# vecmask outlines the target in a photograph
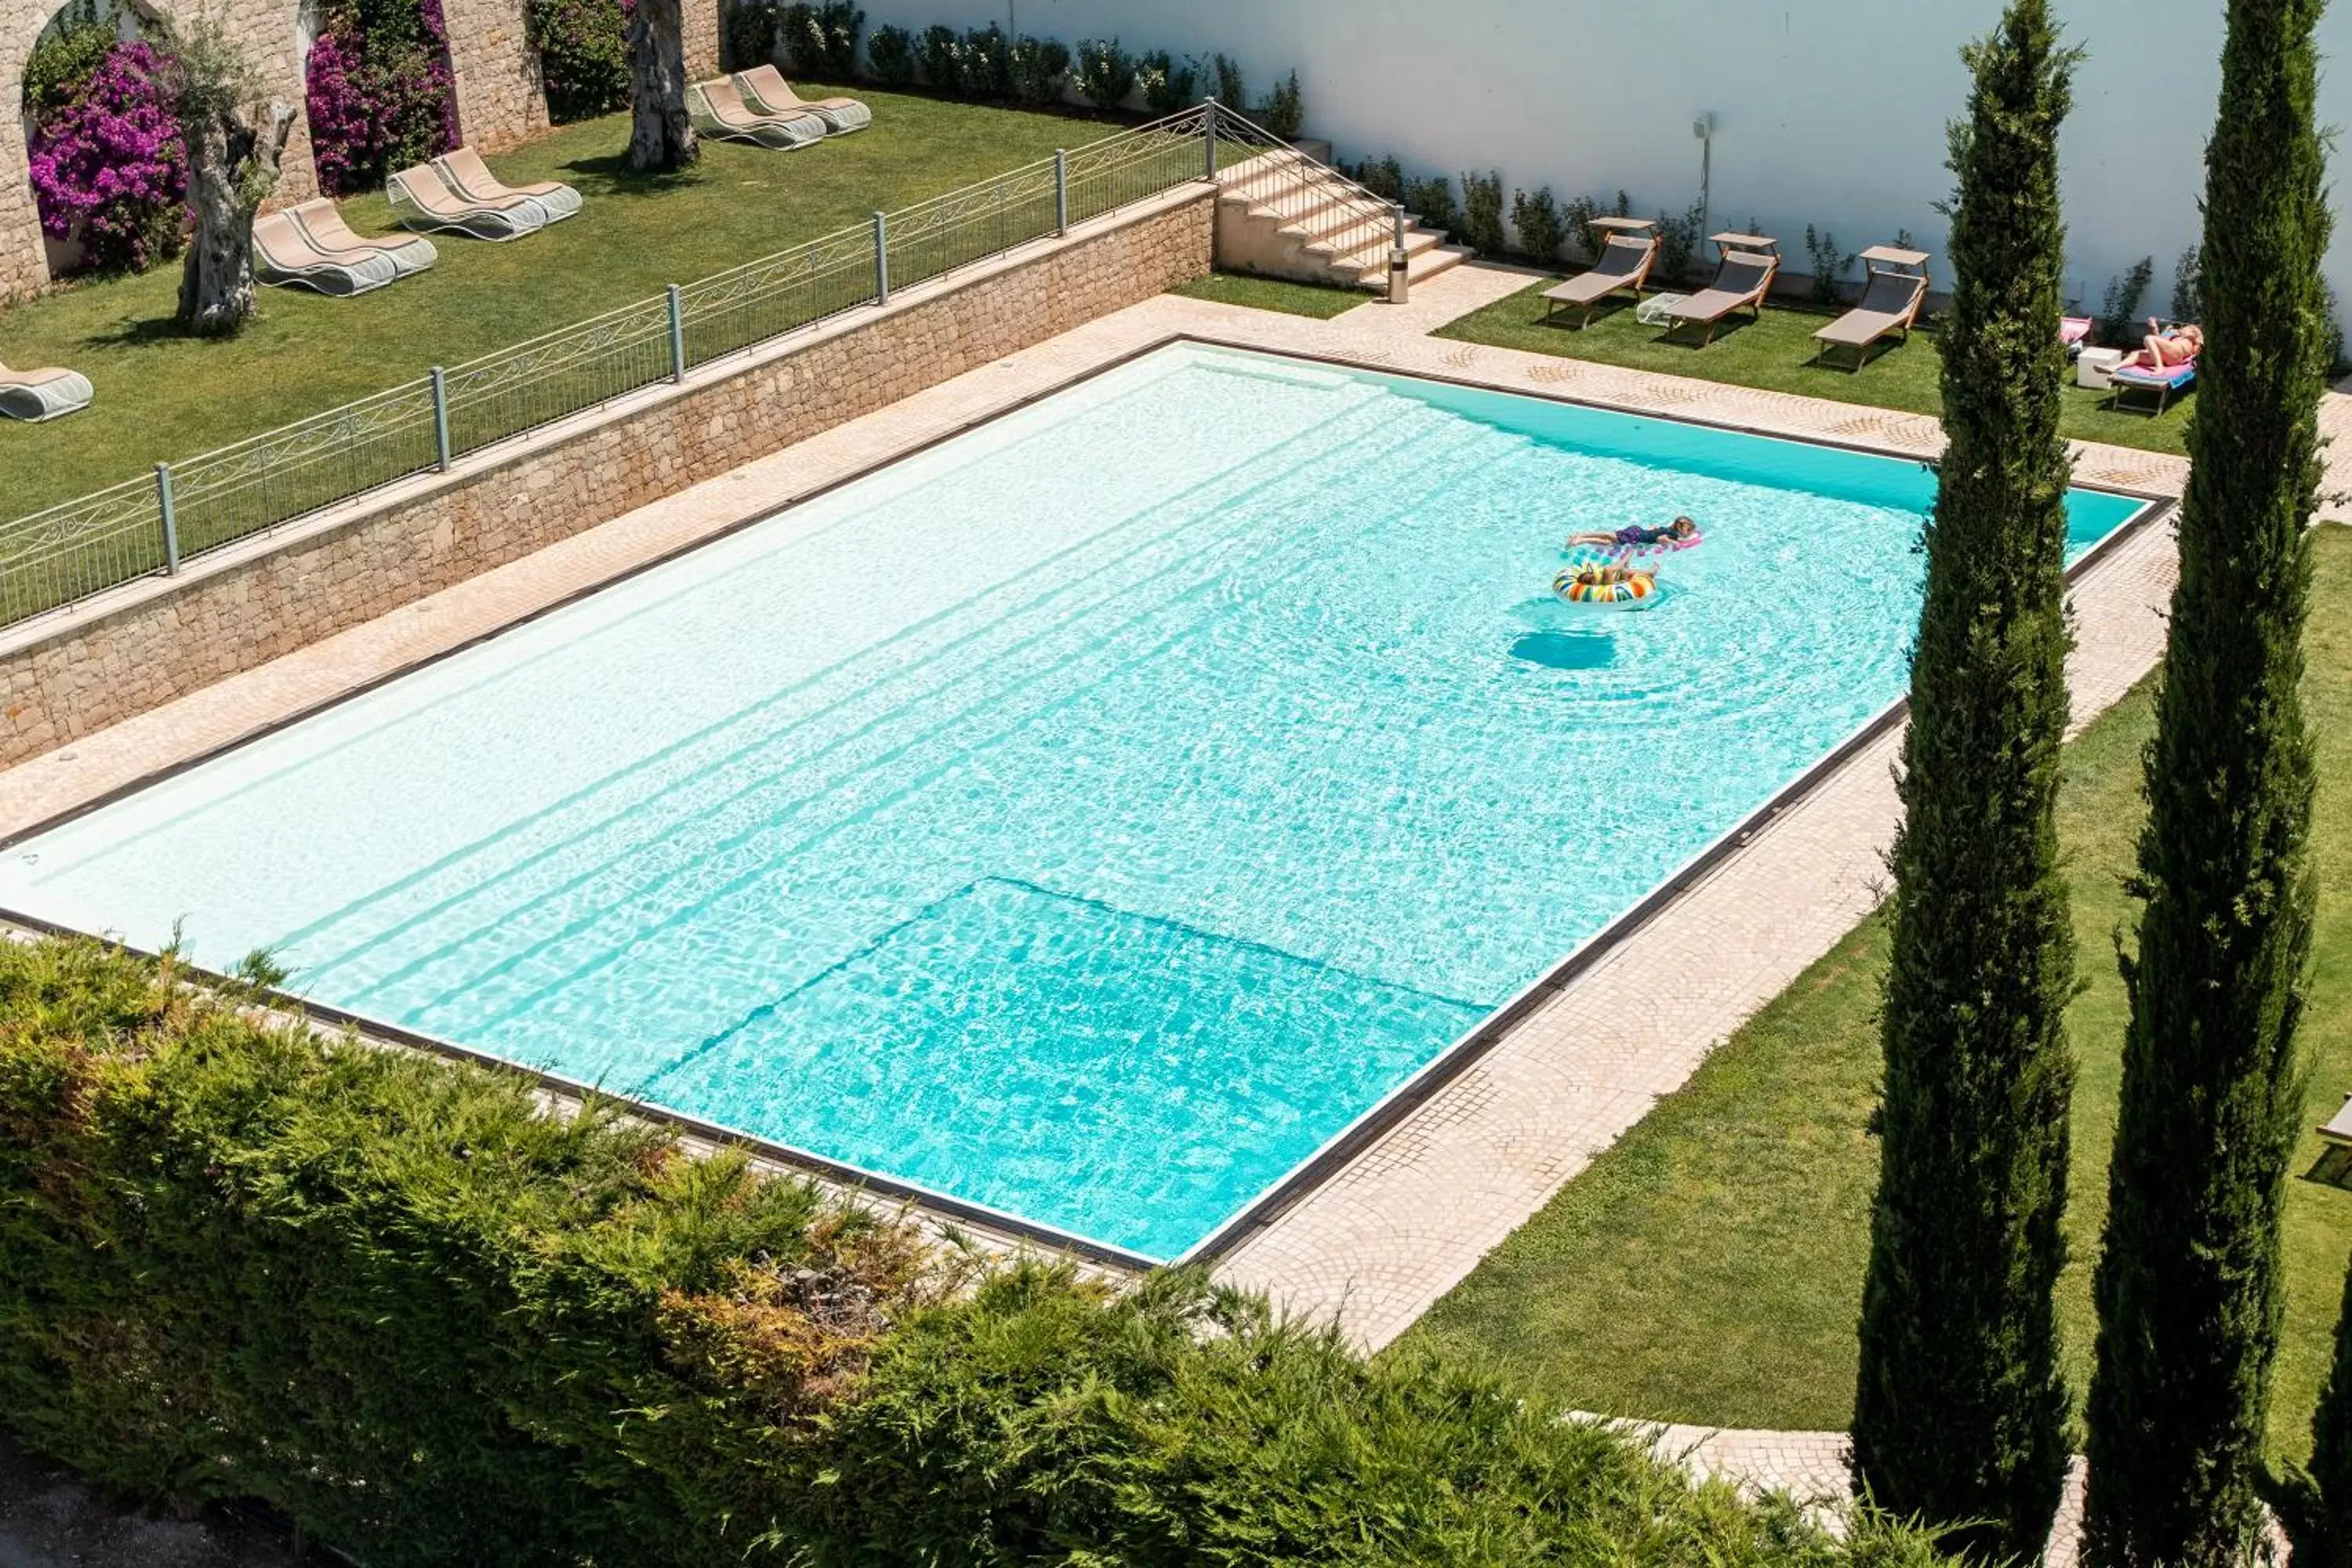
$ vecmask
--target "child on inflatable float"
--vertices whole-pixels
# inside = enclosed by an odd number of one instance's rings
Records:
[[[1612,531],[1589,531],[1572,534],[1566,542],[1570,548],[1583,546],[1626,550],[1662,546],[1668,549],[1685,548],[1699,542],[1699,531],[1694,521],[1686,516],[1677,516],[1666,526],[1656,528],[1632,525]]]

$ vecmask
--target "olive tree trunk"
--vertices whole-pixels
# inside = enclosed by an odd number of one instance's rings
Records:
[[[632,132],[627,152],[628,167],[639,173],[670,172],[692,164],[698,156],[698,141],[687,110],[681,0],[637,0],[627,23],[627,43],[632,88]]]
[[[217,110],[181,121],[188,158],[187,197],[195,229],[184,256],[176,317],[183,328],[206,336],[234,333],[255,311],[257,289],[252,264],[252,232],[257,211],[277,184],[282,154],[293,123],[293,110],[283,103]]]

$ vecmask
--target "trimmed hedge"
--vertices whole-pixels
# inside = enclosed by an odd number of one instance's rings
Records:
[[[1920,1537],[1864,1518],[1840,1544],[1780,1504],[1754,1506],[1467,1372],[1410,1357],[1364,1363],[1333,1335],[1286,1325],[1190,1272],[1162,1273],[1122,1296],[1042,1263],[977,1273],[957,1253],[927,1251],[906,1227],[829,1207],[803,1183],[758,1179],[738,1158],[688,1159],[662,1136],[597,1108],[569,1121],[542,1115],[523,1079],[270,1025],[160,965],[83,942],[0,942],[0,1416],[31,1445],[135,1496],[179,1503],[255,1496],[370,1563],[1201,1564],[1379,1563],[1928,1564]]]

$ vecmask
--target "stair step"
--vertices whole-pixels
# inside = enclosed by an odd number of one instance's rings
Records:
[[[1334,268],[1385,273],[1392,247],[1392,236],[1385,232],[1376,236],[1360,237],[1343,248],[1334,247],[1327,252]],[[1444,233],[1415,226],[1407,228],[1403,246],[1409,259],[1444,246]]]

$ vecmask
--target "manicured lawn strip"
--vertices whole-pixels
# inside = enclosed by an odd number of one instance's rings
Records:
[[[1207,278],[1177,287],[1175,293],[1194,299],[1326,320],[1378,298],[1369,291],[1300,283],[1235,273],[1217,272]]]
[[[1878,919],[1864,923],[1717,1052],[1697,1074],[1492,1255],[1407,1338],[1475,1357],[1574,1406],[1613,1414],[1750,1427],[1843,1428],[1850,1416],[1857,1314],[1877,1152],[1867,1128],[1880,1068],[1876,1013],[1886,933]],[[2125,1004],[2110,937],[2127,909],[2121,887],[2141,820],[2139,753],[2152,724],[2149,693],[2143,688],[2073,743],[2062,812],[2086,989],[2069,1015],[2079,1065],[2068,1229],[2074,1253],[2059,1295],[2071,1378],[2079,1397],[2087,1382],[2095,1329],[2088,1282],[2105,1208],[2105,1165],[2115,1121]],[[2352,530],[2321,531],[2306,695],[2320,748],[2321,790],[2314,849],[2321,899],[2306,1042],[2315,1060],[2305,1121],[2324,1121],[2352,1087],[2352,792],[2334,786],[2352,774]],[[2293,1181],[2284,1222],[2289,1302],[2269,1436],[2275,1457],[2300,1460],[2328,1357],[2352,1233],[2352,1192]],[[2308,1171],[2320,1147],[2307,1131],[2293,1169]]]
[[[1548,279],[1442,328],[1436,336],[1837,401],[1941,416],[1940,362],[1934,331],[1916,331],[1908,342],[1881,347],[1860,374],[1849,372],[1850,353],[1839,350],[1837,367],[1816,362],[1812,334],[1830,318],[1801,310],[1772,307],[1753,321],[1744,315],[1726,322],[1712,343],[1701,349],[1689,332],[1666,342],[1662,329],[1639,324],[1631,300],[1613,303],[1580,331],[1572,314],[1561,313],[1547,322],[1541,291],[1558,279]],[[2112,410],[2106,394],[2075,387],[2067,385],[2062,429],[2068,437],[2178,454],[2184,451],[2185,426],[2196,401],[2193,396],[2159,416]]]
[[[88,412],[44,425],[0,426],[0,521],[260,432],[420,375],[435,363],[452,366],[604,311],[903,205],[1098,139],[1118,127],[1079,117],[961,103],[858,87],[853,90],[875,108],[872,128],[787,153],[711,141],[699,165],[681,176],[649,179],[628,174],[620,163],[629,128],[625,114],[571,125],[490,163],[510,183],[559,179],[581,189],[586,205],[580,216],[522,240],[499,244],[435,235],[440,265],[389,289],[341,301],[288,288],[264,289],[260,318],[235,341],[207,343],[172,331],[177,264],[141,277],[94,280],[0,311],[0,360],[16,366],[68,365],[91,377],[97,398]],[[363,235],[391,230],[389,206],[379,194],[345,202],[344,216]]]

